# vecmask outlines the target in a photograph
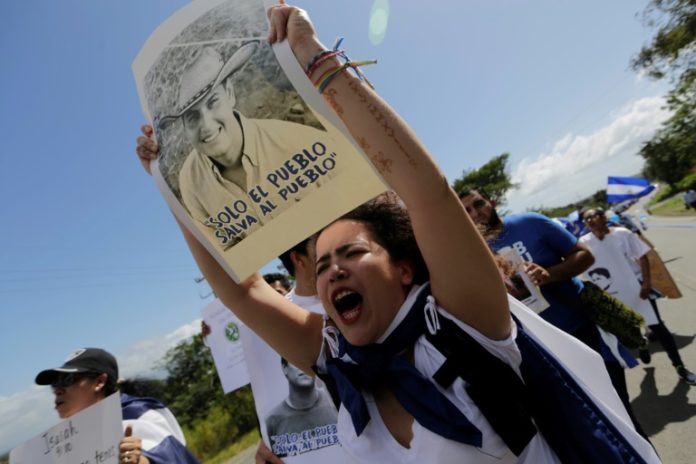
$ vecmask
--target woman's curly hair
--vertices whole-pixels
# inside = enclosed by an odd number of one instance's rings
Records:
[[[419,284],[425,283],[429,278],[429,272],[416,241],[408,213],[403,203],[393,191],[387,191],[368,201],[342,216],[339,220],[345,219],[358,221],[364,224],[373,236],[374,240],[388,252],[392,261],[397,262],[405,260],[411,263],[414,269],[414,283]]]

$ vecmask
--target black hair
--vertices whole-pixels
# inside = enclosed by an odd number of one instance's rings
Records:
[[[378,244],[387,250],[393,262],[406,261],[410,262],[414,270],[414,283],[419,284],[427,282],[429,278],[429,272],[416,241],[410,218],[402,202],[394,192],[388,191],[364,203],[338,219],[356,220],[364,224],[371,233]]]
[[[490,195],[482,188],[461,188],[457,193],[460,200],[472,194],[477,193],[486,200],[491,201]]]
[[[274,282],[279,281],[284,288],[288,291],[290,291],[291,287],[290,283],[286,275],[281,273],[268,273],[263,275],[264,280],[269,284],[273,284]]]
[[[291,258],[291,253],[294,252],[298,253],[304,256],[308,256],[308,243],[312,237],[309,237],[294,246],[280,255],[279,258],[283,265],[290,275],[294,278],[295,276],[295,267],[293,262]]]
[[[588,273],[590,276],[598,274],[603,276],[606,278],[611,278],[610,274],[608,270],[604,268],[597,268],[590,270]]]
[[[141,397],[162,398],[165,394],[165,382],[157,379],[137,378],[119,381],[118,388],[121,392],[132,396]]]
[[[108,396],[118,391],[119,391],[118,379],[116,379],[111,376],[107,375],[107,379],[104,388],[104,392],[105,396]]]

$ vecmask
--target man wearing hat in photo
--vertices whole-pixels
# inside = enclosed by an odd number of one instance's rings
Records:
[[[183,433],[171,411],[154,398],[140,398],[120,393],[124,432],[124,436],[119,445],[119,462],[135,464],[181,463],[188,464],[197,464],[198,460],[186,449]],[[71,354],[60,367],[41,371],[34,381],[39,385],[51,385],[55,398],[55,408],[60,418],[64,419],[72,416],[118,391],[118,365],[114,356],[104,350],[97,348],[82,348]]]
[[[323,179],[323,175],[312,168],[313,164],[331,156],[332,144],[326,132],[304,125],[282,120],[263,120],[246,118],[235,109],[236,99],[231,76],[243,67],[256,50],[258,43],[250,43],[239,47],[227,61],[212,47],[201,48],[184,71],[181,78],[176,112],[157,121],[158,128],[181,119],[186,138],[194,148],[187,156],[179,174],[179,185],[184,204],[194,219],[214,231],[215,241],[225,249],[231,247],[320,185]]]

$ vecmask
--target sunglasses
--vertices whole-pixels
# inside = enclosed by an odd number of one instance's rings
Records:
[[[51,383],[51,388],[66,388],[76,383],[82,379],[87,378],[96,378],[99,374],[72,373],[71,373],[61,374]]]
[[[583,222],[587,223],[592,222],[596,219],[603,217],[604,213],[599,213],[600,212],[591,215],[587,215],[583,218]]]

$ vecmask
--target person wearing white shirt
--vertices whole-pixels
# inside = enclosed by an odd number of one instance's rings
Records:
[[[647,254],[650,249],[637,235],[622,227],[609,227],[604,211],[598,207],[584,211],[582,218],[591,231],[578,240],[590,249],[595,258],[595,262],[585,273],[592,281],[599,277],[606,286],[605,290],[641,314],[645,318],[646,324],[659,340],[674,366],[680,378],[690,385],[696,385],[696,375],[687,369],[683,363],[672,334],[667,328],[649,299],[649,295],[652,288],[649,264]],[[637,280],[634,270],[636,261],[640,267],[640,276]],[[649,356],[641,352],[641,360],[649,363]]]

